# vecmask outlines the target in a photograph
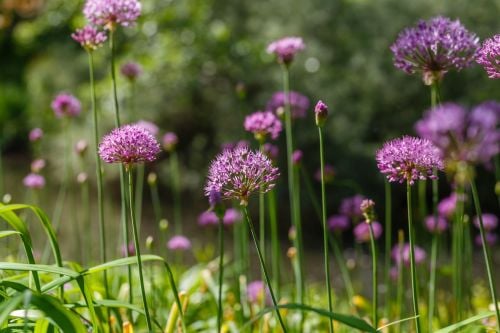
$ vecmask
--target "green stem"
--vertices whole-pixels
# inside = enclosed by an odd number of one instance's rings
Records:
[[[342,277],[346,290],[347,295],[349,299],[349,303],[353,306],[352,302],[355,294],[350,275],[348,269],[346,265],[346,261],[340,248],[338,244],[338,239],[333,235],[329,235],[329,240],[330,246],[334,255],[338,266],[341,273]]]
[[[439,242],[439,236],[436,231],[434,231],[431,248],[431,257],[430,270],[429,293],[429,305],[428,322],[428,326],[429,332],[433,332],[433,321],[435,309],[435,296],[436,278],[437,262]]]
[[[143,201],[144,181],[145,169],[145,165],[141,163],[137,165],[136,170],[136,176],[135,199],[135,206],[136,218],[138,225],[138,231],[140,236],[141,229],[142,213]]]
[[[218,301],[218,306],[217,321],[218,333],[222,332],[223,307],[222,296],[223,279],[224,265],[224,228],[222,216],[218,218],[219,222],[218,232],[219,234],[219,278]]]
[[[138,234],[138,230],[135,217],[136,217],[134,210],[135,208],[133,200],[134,200],[133,193],[134,195],[133,188],[132,170],[127,170],[128,175],[129,201],[130,214],[135,248],[138,266],[140,283],[142,299],[147,323],[148,331],[151,332],[153,331],[152,324],[149,312],[145,289],[144,284],[143,269],[141,256],[140,251],[140,244]]]
[[[417,183],[418,197],[419,218],[422,220],[427,216],[427,212],[426,193],[426,188],[427,182],[426,180],[422,180]]]
[[[3,167],[3,147],[2,142],[3,138],[0,138],[0,199],[1,201],[4,193],[4,184]]]
[[[397,304],[396,308],[397,310],[397,314],[396,318],[400,318],[402,317],[404,302],[403,303],[404,297],[404,289],[403,268],[403,264],[401,261],[397,266],[398,273],[397,280],[397,291],[396,300]],[[403,258],[404,238],[404,234],[401,229],[398,234],[398,246],[399,258]],[[401,333],[401,323],[399,327]]]
[[[491,295],[493,303],[495,309],[497,329],[500,333],[500,312],[498,303],[496,295],[496,290],[494,281],[493,274],[491,267],[491,257],[488,244],[486,238],[486,234],[483,223],[482,214],[479,198],[475,182],[476,181],[472,178],[470,182],[474,204],[476,212],[479,222],[479,226],[482,243],[484,257],[488,279]]]
[[[115,56],[115,33],[114,29],[111,29],[110,32],[109,38],[110,42],[111,60],[111,73],[113,92],[114,105],[115,115],[115,125],[117,128],[121,126],[119,106],[116,79]]]
[[[463,185],[459,183],[456,190],[457,202],[455,216],[455,220],[453,228],[453,238],[452,242],[453,254],[453,283],[454,295],[456,300],[455,313],[455,321],[460,321],[462,317],[462,309],[463,305],[462,298],[462,278],[463,273],[462,268],[462,258],[463,248],[462,239],[464,215],[464,202],[463,198],[464,194],[464,189]]]
[[[179,179],[180,181],[178,156],[176,151],[172,151],[170,158],[170,166],[172,178],[171,177],[172,185],[173,196],[174,214],[174,222],[175,230],[176,234],[182,234],[182,226],[181,215],[182,217],[181,208],[180,192]]]
[[[158,187],[156,182],[152,183],[154,184],[149,184],[150,188],[150,192],[151,194],[153,207],[155,218],[155,222],[158,224],[162,217],[162,212],[160,200],[159,196]]]
[[[416,274],[415,256],[414,251],[415,234],[412,218],[411,188],[411,185],[409,181],[407,181],[407,196],[408,214],[409,232],[410,254],[410,259],[411,277],[413,300],[413,305],[415,318],[416,332],[419,333],[421,332],[420,323],[419,313],[418,298],[418,286]]]
[[[377,253],[375,243],[375,238],[372,224],[370,221],[369,225],[370,239],[372,259],[372,295],[373,293],[372,300],[372,314],[373,324],[376,328],[378,324],[377,311],[378,307],[377,298],[378,294],[377,279]]]
[[[320,151],[320,160],[321,182],[321,193],[322,215],[323,237],[324,264],[325,272],[325,278],[327,293],[328,302],[328,306],[329,312],[333,312],[333,308],[331,290],[330,271],[330,267],[328,245],[328,232],[326,216],[326,198],[325,191],[324,168],[324,149],[322,129],[318,126],[319,141]],[[329,329],[330,333],[334,332],[333,321],[329,319]]]
[[[385,299],[385,305],[386,317],[389,318],[390,304],[390,272],[391,262],[392,224],[392,199],[391,186],[389,182],[385,180],[385,240],[384,267],[385,271],[384,274],[385,284],[387,289],[387,293]]]
[[[287,333],[287,330],[280,313],[278,308],[278,304],[272,287],[271,283],[263,257],[258,242],[257,237],[248,213],[246,206],[243,206],[243,210],[247,224],[251,234],[254,244],[256,248],[260,263],[262,271],[263,271],[266,283],[269,289],[276,315],[283,331],[283,333]]]
[[[278,226],[276,206],[276,194],[274,189],[272,189],[267,196],[268,200],[269,217],[270,221],[271,228],[272,256],[272,263],[273,283],[276,293],[278,300],[280,297],[280,243],[278,232]]]

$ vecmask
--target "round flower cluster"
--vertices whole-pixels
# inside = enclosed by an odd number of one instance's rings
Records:
[[[289,101],[292,119],[301,118],[305,118],[307,111],[310,105],[309,99],[305,96],[299,93],[294,91],[289,91]],[[277,115],[281,117],[284,113],[285,100],[285,96],[284,92],[277,92],[272,95],[265,108],[273,112]]]
[[[119,128],[115,129],[109,134],[105,136],[99,146],[99,155],[106,163],[124,163],[127,167],[134,163],[149,162],[156,160],[156,155],[160,152],[160,148],[159,144],[152,134],[145,129],[137,125],[126,125]]]
[[[381,173],[385,174],[387,178],[390,182],[408,182],[412,185],[416,180],[435,179],[433,172],[434,168],[439,170],[443,169],[443,163],[440,154],[439,149],[428,140],[407,136],[386,142],[382,148],[377,151],[376,156],[377,165]]]
[[[426,229],[430,232],[433,233],[441,233],[447,230],[448,228],[448,223],[445,217],[443,217],[438,215],[436,219],[433,215],[431,215],[426,217],[424,221]]]
[[[205,189],[206,196],[208,196],[214,191],[221,193],[222,199],[238,199],[242,205],[247,205],[249,196],[253,193],[260,191],[264,193],[272,189],[279,174],[279,170],[273,166],[271,161],[262,153],[258,151],[252,151],[245,147],[226,150],[219,154],[211,164],[209,170],[207,183]]]
[[[59,93],[54,99],[51,104],[51,106],[57,118],[68,117],[73,117],[78,116],[81,112],[81,105],[79,100],[74,96],[70,94],[66,93]]]
[[[32,142],[36,142],[42,139],[43,135],[43,130],[40,128],[33,128],[29,133],[29,140]]]
[[[410,247],[409,243],[405,243],[402,248],[397,244],[393,247],[392,251],[391,256],[398,266],[402,263],[407,266],[411,265],[410,264]],[[415,264],[419,264],[423,263],[426,258],[426,251],[416,245],[414,248]]]
[[[124,64],[123,64],[120,69],[121,74],[125,77],[130,81],[134,81],[142,74],[142,70],[141,66],[137,63],[133,62],[128,62]]]
[[[483,66],[487,73],[490,78],[495,79],[500,79],[500,33],[491,38],[487,39],[483,42],[482,46],[479,50],[476,58],[476,62]]]
[[[104,27],[111,30],[115,28],[116,24],[119,24],[126,27],[132,25],[137,19],[141,12],[141,5],[139,1],[135,0],[87,0],[84,7],[84,14],[88,21],[95,25]]]
[[[351,218],[358,218],[362,217],[361,204],[366,198],[362,195],[359,194],[343,199],[340,205],[339,210],[340,214],[347,216]]]
[[[498,218],[496,215],[488,213],[483,213],[482,216],[482,221],[484,229],[488,232],[492,232],[494,230],[498,227]],[[479,217],[475,216],[473,220],[474,225],[479,229],[480,225]]]
[[[377,221],[373,221],[369,223],[363,222],[359,223],[354,229],[353,231],[354,235],[356,241],[362,243],[371,241],[370,240],[370,225],[372,226],[373,230],[374,239],[378,239],[382,235],[383,229],[382,225],[378,222]]]
[[[88,25],[81,29],[77,29],[71,36],[74,40],[80,44],[84,49],[90,52],[95,50],[99,47],[106,41],[107,37],[106,33],[98,30],[92,26]]]
[[[191,247],[191,242],[187,237],[180,235],[175,235],[177,236],[173,236],[168,242],[167,245],[168,249],[173,250],[189,250]]]
[[[347,216],[343,215],[334,215],[329,218],[327,222],[329,229],[333,231],[337,231],[341,232],[344,231],[349,228],[351,224],[349,219]]]
[[[259,111],[251,114],[246,117],[244,123],[244,129],[254,134],[256,139],[260,142],[263,142],[268,135],[274,140],[278,138],[279,135],[282,130],[282,126],[281,122],[273,112],[267,111],[263,112]]]
[[[32,189],[40,189],[44,187],[45,185],[45,179],[43,176],[36,173],[30,173],[23,179],[23,183],[25,187]]]
[[[416,26],[407,28],[400,33],[396,41],[390,48],[394,55],[394,66],[409,74],[422,73],[424,82],[429,85],[438,80],[447,72],[452,69],[460,70],[470,65],[474,59],[477,50],[479,46],[479,40],[477,36],[466,29],[458,20],[453,21],[445,17],[438,16],[430,19],[429,21],[419,21]]]
[[[168,132],[163,135],[162,142],[163,147],[167,152],[173,151],[178,143],[178,138],[176,134],[172,132]]]
[[[275,54],[279,62],[284,64],[288,64],[292,62],[296,54],[301,51],[305,49],[305,45],[301,37],[285,37],[275,41],[269,44],[266,51],[270,54]]]

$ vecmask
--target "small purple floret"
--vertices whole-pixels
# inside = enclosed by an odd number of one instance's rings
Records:
[[[51,106],[57,118],[68,117],[74,117],[78,116],[81,112],[81,105],[79,100],[74,96],[70,94],[66,93],[59,93],[54,99],[51,104]]]
[[[329,218],[327,222],[329,229],[333,231],[337,231],[341,232],[349,228],[351,224],[349,219],[347,216],[343,215],[334,215]]]
[[[354,235],[356,241],[361,243],[370,241],[370,225],[364,221],[363,221],[356,226],[353,231]],[[379,239],[382,234],[383,230],[382,226],[379,222],[375,221],[374,221],[369,224],[371,224],[373,229],[374,239]]]
[[[487,73],[490,78],[495,79],[500,79],[500,34],[496,34],[496,35],[484,41],[481,48],[479,50],[476,59],[477,63],[483,66]]]

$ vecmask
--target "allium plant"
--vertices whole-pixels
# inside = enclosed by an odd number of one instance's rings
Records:
[[[290,110],[292,119],[302,118],[306,118],[308,108],[310,107],[310,101],[306,96],[294,91],[290,91],[288,95],[289,103]],[[276,113],[277,116],[282,117],[285,112],[285,96],[284,92],[280,91],[273,94],[270,100],[267,102],[266,109]]]
[[[43,176],[36,173],[30,173],[23,179],[23,183],[25,187],[32,189],[42,189],[45,185],[45,179]]]
[[[369,224],[365,221],[359,223],[353,230],[354,237],[357,242],[361,243],[370,242],[370,228]],[[378,239],[382,235],[383,229],[382,225],[378,222],[376,221],[372,221],[371,224],[373,229],[374,239]]]
[[[406,266],[410,266],[410,244],[407,243],[403,245],[402,251],[400,250],[399,245],[395,245],[392,250],[392,254],[391,255],[396,264],[399,265],[403,264]],[[426,254],[425,250],[415,245],[415,264],[422,264],[426,258]]]
[[[485,40],[482,45],[477,54],[476,60],[486,71],[489,77],[493,79],[500,79],[500,34],[496,34],[496,35],[490,38]]]
[[[425,218],[424,223],[425,227],[429,232],[434,233],[438,233],[438,234],[442,233],[447,230],[449,226],[447,221],[445,217],[440,216],[436,219],[434,215],[430,215]]]
[[[267,111],[258,111],[249,115],[245,118],[244,125],[245,130],[249,132],[253,133],[256,139],[259,143],[263,143],[268,135],[271,139],[275,140],[277,139],[282,130],[282,126],[281,122],[273,112]]]
[[[441,80],[444,74],[453,69],[460,70],[471,65],[474,60],[479,44],[479,39],[475,34],[470,32],[461,24],[459,20],[454,21],[446,17],[438,16],[427,21],[421,20],[414,26],[403,30],[398,36],[397,40],[392,44],[390,48],[394,56],[394,65],[399,69],[409,74],[420,73],[425,85],[431,85]]]
[[[164,149],[168,152],[169,152],[173,151],[176,147],[178,143],[178,138],[176,134],[172,132],[168,132],[164,134],[162,138],[162,145]]]
[[[339,213],[341,214],[349,217],[356,220],[362,217],[361,204],[366,198],[362,195],[358,194],[354,195],[354,196],[346,198],[342,200],[339,209]]]
[[[347,230],[351,225],[350,218],[344,215],[332,215],[334,216],[330,216],[327,222],[329,229],[335,232],[341,232]]]
[[[72,39],[79,43],[87,52],[91,52],[95,50],[101,46],[107,40],[107,36],[105,32],[99,31],[94,27],[90,25],[89,25],[77,30],[71,35]]]
[[[88,21],[97,26],[101,26],[110,30],[114,30],[117,24],[126,27],[134,24],[141,13],[141,5],[139,1],[135,0],[87,0],[85,4],[83,12]]]
[[[79,100],[74,96],[70,94],[66,93],[60,93],[52,100],[51,106],[57,118],[68,117],[74,117],[78,116],[81,112],[81,104]]]
[[[121,74],[130,81],[132,82],[136,80],[142,73],[142,68],[138,63],[134,62],[128,62],[124,64],[123,64],[120,69]]]
[[[168,249],[173,250],[189,250],[191,247],[191,242],[187,237],[180,235],[175,235],[168,241],[167,245]]]
[[[29,140],[32,142],[36,142],[42,139],[43,135],[43,130],[39,128],[33,128],[29,133]]]
[[[301,51],[305,49],[305,45],[301,37],[285,37],[269,44],[266,51],[270,54],[274,54],[277,58],[278,62],[283,64],[288,65],[292,62],[296,54]]]

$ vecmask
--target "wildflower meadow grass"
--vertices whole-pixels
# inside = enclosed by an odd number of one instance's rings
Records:
[[[408,74],[407,81],[417,80],[428,97],[412,132],[395,129],[375,146],[369,146],[369,163],[359,166],[356,161],[340,161],[330,132],[339,120],[336,102],[326,94],[311,99],[297,90],[294,78],[298,59],[308,52],[309,62],[317,45],[299,36],[281,37],[261,47],[258,53],[269,60],[268,74],[276,86],[268,101],[254,111],[241,100],[235,140],[221,144],[216,154],[203,150],[201,176],[189,171],[183,158],[192,154],[183,141],[191,127],[175,128],[173,118],[160,125],[143,116],[145,106],[138,102],[139,82],[152,78],[149,64],[130,59],[126,45],[148,5],[138,0],[87,0],[78,7],[79,26],[66,33],[68,47],[78,45],[87,59],[70,64],[86,75],[83,91],[60,85],[46,108],[51,110],[50,126],[38,121],[24,138],[31,151],[22,159],[24,177],[15,180],[2,157],[0,163],[0,332],[330,332],[437,332],[500,332],[498,220],[500,208],[500,107],[499,96],[485,96],[473,106],[445,96],[446,77],[470,71],[488,80],[500,79],[500,35],[492,33],[483,41],[458,19],[438,16],[408,22],[385,48],[393,55],[391,70]],[[343,180],[336,167],[344,162],[363,173],[373,170],[379,177],[379,197],[356,181]],[[186,195],[185,184],[195,184],[196,195]],[[245,89],[237,84],[234,94],[244,96]],[[53,173],[53,155],[61,166]],[[350,195],[339,195],[341,186],[348,188]],[[311,236],[311,229],[321,230],[321,237]],[[495,182],[480,183],[484,174]],[[163,29],[149,20],[149,29]],[[4,140],[0,132],[0,157]],[[48,141],[56,133],[59,142]],[[52,75],[65,76],[64,70]],[[316,173],[307,168],[313,163]]]

